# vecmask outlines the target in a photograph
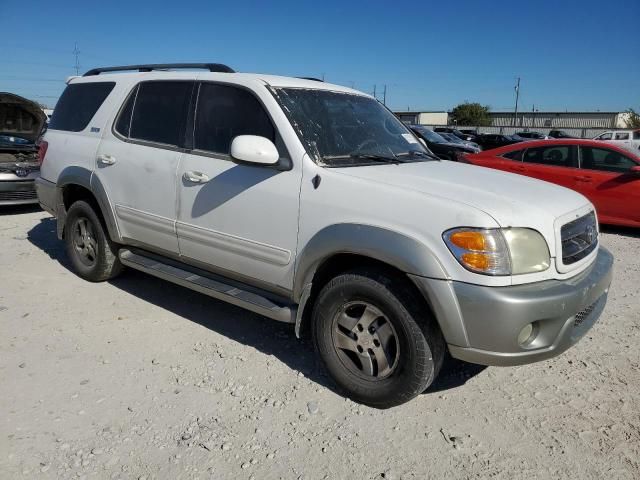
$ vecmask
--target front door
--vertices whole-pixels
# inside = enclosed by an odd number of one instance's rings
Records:
[[[528,148],[524,153],[522,159],[524,168],[526,169],[526,175],[553,183],[572,189],[576,190],[576,186],[580,180],[581,172],[578,167],[578,162],[577,147],[572,145],[555,144],[532,148]]]
[[[186,260],[210,266],[221,274],[264,286],[291,288],[294,262],[296,256],[301,168],[299,162],[292,163],[290,169],[280,170],[267,166],[248,165],[234,162],[230,156],[230,144],[237,135],[259,135],[274,141],[282,159],[288,158],[287,150],[262,102],[275,101],[265,96],[260,98],[251,90],[236,86],[206,82],[199,85],[193,133],[193,150],[185,154],[178,170],[179,200],[177,230],[181,254]]]
[[[164,252],[178,253],[178,243],[175,229],[176,213],[176,172],[182,155],[187,112],[194,82],[180,81],[146,81],[137,85],[129,95],[115,123],[113,130],[108,129],[98,149],[95,173],[104,187],[111,203],[114,207],[120,235],[131,243],[138,243]]]

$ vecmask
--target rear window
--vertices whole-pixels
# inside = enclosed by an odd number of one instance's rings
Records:
[[[508,152],[502,155],[505,158],[518,161],[521,161],[522,159],[523,150],[515,150],[517,151]]]
[[[115,82],[96,82],[94,83],[81,83],[68,85],[56,105],[49,126],[50,129],[77,132],[84,130],[109,94],[115,86]]]
[[[130,138],[176,146],[184,145],[184,134],[186,126],[187,113],[194,82],[174,81],[141,82],[134,103],[130,126]],[[127,113],[125,108],[125,119]]]

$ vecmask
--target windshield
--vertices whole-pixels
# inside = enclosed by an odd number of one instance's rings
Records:
[[[434,143],[448,143],[448,141],[444,138],[442,134],[437,133],[427,128],[419,127],[415,129],[428,141]]]
[[[318,163],[329,166],[351,166],[384,162],[423,161],[433,157],[407,128],[388,110],[375,99],[359,95],[322,90],[291,88],[276,88],[274,93],[310,156]]]
[[[448,140],[448,141],[453,143],[464,144],[465,142],[455,135],[453,134],[447,134],[443,136]]]

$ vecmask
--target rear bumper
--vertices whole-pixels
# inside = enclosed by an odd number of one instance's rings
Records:
[[[21,180],[0,180],[0,205],[13,205],[34,204],[38,203],[38,200],[34,186],[34,179],[23,179]]]
[[[37,194],[37,200],[42,208],[55,217],[56,215],[57,193],[57,188],[55,183],[49,181],[40,177],[35,180],[35,187]]]
[[[564,281],[553,280],[524,285],[505,287],[489,287],[449,281],[411,277],[429,300],[438,295],[437,301],[430,300],[431,304],[440,324],[452,356],[468,362],[500,366],[519,365],[547,359],[558,355],[576,343],[596,322],[603,311],[612,277],[613,256],[605,249],[601,247],[592,265],[579,275]],[[529,340],[523,344],[518,343],[518,336],[523,328],[532,323],[533,333]]]

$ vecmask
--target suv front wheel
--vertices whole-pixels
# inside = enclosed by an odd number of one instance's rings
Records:
[[[378,408],[388,408],[405,402],[422,392],[433,382],[442,365],[445,349],[444,339],[436,323],[424,308],[405,278],[388,276],[382,271],[361,269],[342,274],[334,278],[321,290],[315,303],[312,317],[314,344],[328,372],[338,385],[354,400]]]
[[[122,266],[117,255],[117,249],[105,233],[102,223],[90,204],[84,201],[77,201],[72,204],[67,213],[65,225],[65,242],[67,254],[77,274],[86,280],[94,282],[100,282],[116,277],[122,270]]]

